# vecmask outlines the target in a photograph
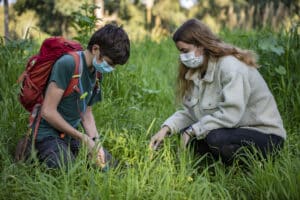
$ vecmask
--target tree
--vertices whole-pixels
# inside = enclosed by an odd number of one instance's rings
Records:
[[[96,28],[100,28],[102,25],[101,20],[103,19],[104,15],[104,0],[94,0],[95,7],[96,5],[97,7],[94,12],[95,15],[98,20],[97,20],[96,24]]]
[[[41,30],[52,35],[68,35],[70,26],[71,16],[72,12],[79,9],[80,5],[86,1],[84,0],[79,0],[75,1],[71,0],[46,0],[42,1],[30,0],[19,0],[14,4],[14,8],[17,12],[20,15],[24,13],[28,10],[32,10],[36,13],[39,20],[38,24]]]
[[[152,21],[152,9],[154,4],[154,0],[143,0],[144,5],[145,3],[146,9],[146,19],[147,29],[151,29],[150,28]]]
[[[4,27],[5,31],[4,32],[5,38],[6,40],[9,39],[10,35],[9,37],[9,9],[8,0],[4,0]],[[1,3],[3,1],[1,0],[0,0]]]

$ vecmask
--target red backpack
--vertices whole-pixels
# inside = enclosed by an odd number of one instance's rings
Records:
[[[40,48],[39,53],[29,58],[25,71],[21,75],[18,80],[18,82],[22,82],[21,90],[19,94],[19,101],[27,111],[32,112],[34,111],[34,108],[41,105],[44,99],[44,95],[50,73],[53,65],[56,61],[60,57],[65,54],[69,54],[73,56],[75,60],[75,68],[74,75],[68,87],[64,92],[64,96],[66,96],[73,92],[73,87],[78,84],[79,66],[80,58],[76,51],[80,51],[83,50],[82,46],[77,42],[68,40],[62,37],[50,37],[43,42]]]

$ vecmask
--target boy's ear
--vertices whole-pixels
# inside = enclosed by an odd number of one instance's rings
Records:
[[[100,52],[100,46],[96,44],[95,43],[92,47],[92,54],[96,54],[99,50]]]

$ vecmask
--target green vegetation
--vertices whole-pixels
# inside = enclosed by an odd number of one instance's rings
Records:
[[[173,137],[166,140],[164,148],[156,152],[150,152],[148,146],[151,136],[159,129],[162,122],[176,110],[174,90],[177,71],[178,53],[171,39],[160,36],[173,30],[184,17],[196,16],[202,19],[211,20],[207,12],[217,16],[234,5],[234,11],[246,10],[251,6],[242,1],[208,1],[216,7],[212,13],[209,5],[202,1],[194,8],[186,12],[176,3],[170,5],[171,0],[156,1],[153,8],[152,16],[155,22],[151,24],[151,36],[145,39],[147,25],[143,19],[145,6],[139,1],[135,1],[119,0],[119,20],[134,38],[141,40],[132,42],[131,57],[127,64],[118,68],[115,72],[104,77],[103,86],[103,101],[93,108],[99,131],[103,136],[103,145],[120,161],[120,166],[103,173],[87,159],[87,151],[83,147],[78,158],[68,171],[62,170],[48,170],[37,162],[27,163],[15,163],[13,159],[14,149],[18,139],[22,137],[27,130],[28,113],[22,108],[17,99],[19,86],[16,81],[23,70],[28,57],[37,52],[44,34],[29,23],[37,24],[39,22],[32,12],[25,11],[25,16],[29,16],[27,27],[20,36],[19,29],[14,28],[13,38],[34,38],[35,40],[17,40],[4,43],[4,39],[0,37],[0,109],[1,113],[0,118],[0,199],[134,199],[299,199],[300,169],[300,92],[300,39],[299,26],[294,26],[287,31],[275,32],[265,29],[255,31],[221,30],[220,35],[225,41],[257,52],[259,56],[260,70],[274,95],[283,118],[288,137],[284,148],[275,160],[261,161],[250,155],[242,166],[237,163],[230,167],[226,167],[220,162],[213,162],[207,158],[196,158],[189,152],[179,148],[179,137]],[[85,44],[94,26],[95,20],[94,15],[89,12],[90,6],[80,8],[84,11],[73,13],[73,17],[65,19],[64,24],[70,19],[75,23],[69,23],[78,33],[73,37]],[[69,15],[71,10],[61,11],[67,9],[59,3],[51,7]],[[111,14],[117,6],[105,0],[107,8]],[[292,7],[289,1],[282,1],[291,9],[299,5],[298,0]],[[226,18],[213,20],[223,22],[234,18],[229,14]],[[272,1],[259,1],[261,10],[266,5]],[[234,27],[246,28],[248,21],[244,19],[244,23]],[[158,35],[161,42],[156,42],[148,38],[157,39]],[[26,1],[18,1],[20,8]],[[44,2],[29,1],[38,5]],[[49,29],[56,31],[53,24]],[[272,18],[265,18],[265,24]],[[172,13],[172,18],[165,13]],[[38,20],[49,20],[47,17]],[[259,22],[259,16],[254,21]]]
[[[237,28],[245,30],[250,30],[253,28],[272,27],[272,29],[278,31],[284,29],[288,29],[295,23],[299,23],[300,19],[300,0],[211,0],[207,1],[193,0],[189,1],[171,0],[116,0],[112,1],[104,0],[76,0],[78,1],[66,0],[38,1],[33,0],[18,0],[9,8],[9,26],[11,38],[23,38],[28,29],[35,31],[30,31],[30,36],[34,38],[40,37],[44,34],[55,35],[62,35],[70,37],[76,36],[76,32],[73,28],[71,23],[74,19],[73,13],[78,11],[84,4],[94,4],[103,3],[103,11],[100,15],[96,15],[105,22],[115,21],[124,26],[131,34],[131,38],[136,38],[140,39],[147,35],[154,39],[161,39],[161,36],[166,36],[187,19],[195,17],[200,19],[211,27],[215,31],[219,31],[225,26],[231,29]],[[4,35],[4,26],[2,26],[4,20],[3,7],[0,5],[0,35]],[[188,8],[179,2],[192,2],[196,2],[192,7]]]
[[[20,40],[6,44],[1,40],[0,57],[1,74],[0,81],[0,171],[1,175],[0,190],[0,199],[299,199],[300,195],[299,187],[300,181],[300,147],[299,143],[300,121],[300,67],[299,63],[300,51],[300,40],[299,27],[295,27],[287,32],[275,33],[266,30],[247,32],[236,31],[230,32],[225,30],[219,34],[226,41],[242,47],[255,50],[259,55],[260,70],[265,78],[276,99],[288,133],[288,137],[283,150],[279,154],[276,160],[258,161],[249,155],[245,165],[241,166],[236,163],[230,167],[225,167],[219,162],[212,162],[205,158],[197,159],[188,152],[178,148],[178,137],[167,138],[163,149],[152,154],[148,148],[150,137],[159,129],[160,125],[168,116],[174,112],[177,106],[174,101],[174,91],[178,54],[175,47],[170,39],[165,39],[158,43],[146,39],[142,41],[132,43],[131,57],[128,64],[119,68],[112,74],[104,77],[103,86],[104,100],[94,108],[95,117],[100,131],[104,137],[103,143],[120,162],[120,166],[105,173],[90,164],[86,158],[87,152],[83,148],[78,158],[69,171],[61,170],[47,170],[36,162],[26,164],[13,162],[13,152],[18,139],[22,136],[27,129],[26,125],[28,114],[18,103],[17,94],[19,86],[16,82],[19,74],[23,71],[27,58],[38,50],[38,45],[31,41]]]

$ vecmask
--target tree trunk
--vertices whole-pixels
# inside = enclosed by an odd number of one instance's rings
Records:
[[[8,40],[9,38],[9,9],[8,0],[4,0],[4,22],[5,36],[5,40]]]
[[[145,1],[146,11],[146,26],[149,32],[151,30],[152,18],[152,10],[154,2],[154,0],[147,0]]]
[[[95,24],[97,29],[101,27],[102,25],[103,27],[104,17],[104,0],[94,0],[94,3],[98,8],[94,10],[94,13],[97,19],[96,24]]]
[[[151,7],[147,7],[146,10],[147,14],[146,15],[146,21],[148,26],[150,27],[152,20],[152,8]]]

